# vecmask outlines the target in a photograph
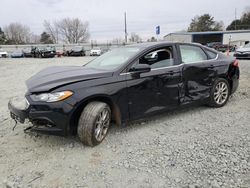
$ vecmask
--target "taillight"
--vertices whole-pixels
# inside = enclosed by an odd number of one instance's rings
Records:
[[[236,59],[233,64],[233,66],[238,67],[239,67],[239,61]]]

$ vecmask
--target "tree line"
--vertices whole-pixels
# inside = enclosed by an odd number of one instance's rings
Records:
[[[224,25],[222,21],[215,21],[213,17],[209,14],[202,14],[204,15],[194,17],[191,21],[190,25],[189,25],[188,30],[189,32],[193,32],[212,31],[220,31],[224,30]],[[243,30],[250,29],[250,11],[247,11],[243,13],[240,19],[233,20],[226,28],[226,30]]]
[[[61,41],[65,43],[80,43],[87,42],[90,36],[89,29],[89,25],[87,21],[84,21],[78,18],[65,18],[52,22],[45,20],[43,24],[44,30],[40,36],[36,35],[31,32],[29,27],[20,23],[11,23],[2,29],[0,26],[0,44],[26,44],[35,43],[50,44],[57,43]],[[215,21],[213,17],[209,14],[204,14],[199,16],[196,16],[192,19],[187,31],[191,32],[214,31],[221,31],[225,29],[224,25],[222,21]],[[234,19],[226,28],[226,30],[241,30],[250,29],[250,10],[246,10],[239,19]],[[137,33],[132,32],[129,39],[130,42],[142,42],[141,38]],[[152,37],[146,41],[156,41],[156,37]],[[121,41],[122,44],[122,39],[116,39],[117,42]]]
[[[20,23],[12,23],[2,29],[0,26],[0,44],[22,44],[35,43],[50,44],[57,43],[61,41],[65,43],[81,43],[86,42],[89,38],[89,26],[87,21],[80,20],[79,18],[62,18],[64,19],[54,21],[52,23],[46,20],[44,22],[44,30],[40,36],[35,35],[31,32],[29,27]]]

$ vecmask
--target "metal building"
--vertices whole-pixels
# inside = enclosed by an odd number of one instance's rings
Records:
[[[229,42],[234,45],[241,46],[247,43],[249,43],[250,39],[250,30],[237,30],[235,31],[217,31],[197,32],[181,32],[171,33],[165,36],[164,35],[164,40],[170,41],[181,42],[191,42],[200,43],[204,45],[208,43],[215,42],[220,42],[223,44],[229,44]]]

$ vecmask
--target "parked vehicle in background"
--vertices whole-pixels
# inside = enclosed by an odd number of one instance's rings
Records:
[[[97,47],[93,47],[95,48],[91,49],[90,54],[90,56],[99,56],[103,53],[102,52],[101,48]]]
[[[26,48],[22,50],[24,57],[33,57],[32,53],[32,49],[30,48]]]
[[[20,99],[11,99],[8,106],[12,118],[24,124],[24,119],[29,119],[34,125],[29,129],[46,133],[61,135],[66,135],[77,134],[82,142],[87,145],[94,146],[102,142],[107,134],[112,121],[118,125],[126,122],[180,107],[187,106],[194,104],[205,104],[214,107],[221,107],[226,104],[231,94],[235,92],[239,83],[239,70],[238,61],[234,58],[230,56],[226,56],[210,48],[195,44],[181,43],[159,42],[161,43],[144,43],[129,45],[111,50],[83,66],[60,66],[47,68],[39,72],[27,80],[27,92],[25,96]]]
[[[219,46],[223,44],[220,42],[210,42],[212,43],[207,43],[207,46],[211,48],[216,49],[218,45]]]
[[[234,54],[234,56],[238,59],[242,59],[246,58],[244,59],[250,58],[250,43],[249,43],[244,46],[237,49],[236,50]]]
[[[8,57],[8,53],[5,51],[0,50],[0,58],[7,58]]]
[[[20,58],[24,57],[23,51],[21,50],[17,50],[11,53],[11,58]]]
[[[66,55],[69,56],[85,56],[86,54],[84,48],[85,47],[80,46],[76,46],[74,47],[70,50],[66,52]]]
[[[207,43],[207,46],[216,50],[220,52],[225,52],[229,49],[230,52],[235,51],[235,46],[233,45],[223,44],[220,42],[210,42],[212,43]]]
[[[226,52],[228,49],[230,52],[235,51],[235,46],[224,44],[221,45],[217,46],[217,48],[215,48],[216,50],[222,52]]]
[[[56,48],[54,47],[50,47],[51,46],[47,47],[33,47],[32,49],[32,53],[33,57],[42,58],[51,58],[55,57],[56,53]]]

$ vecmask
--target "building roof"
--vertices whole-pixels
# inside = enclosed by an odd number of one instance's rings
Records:
[[[171,35],[204,35],[208,34],[206,35],[213,34],[226,34],[241,33],[250,33],[250,30],[234,30],[230,31],[213,31],[197,32],[178,32],[170,33],[164,36],[165,37]]]

